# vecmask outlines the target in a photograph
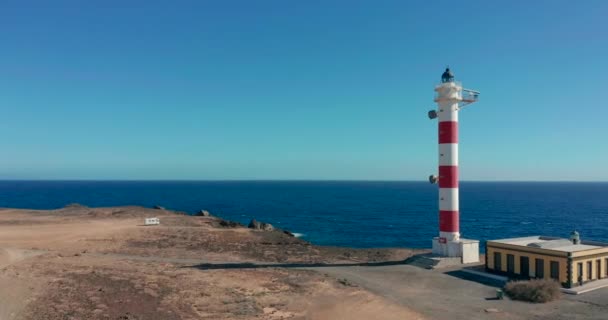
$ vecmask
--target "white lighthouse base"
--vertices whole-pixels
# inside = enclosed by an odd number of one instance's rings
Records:
[[[463,264],[474,263],[479,262],[479,240],[462,239],[450,241],[441,241],[439,237],[434,237],[432,241],[432,253],[439,256],[448,257],[460,257]]]

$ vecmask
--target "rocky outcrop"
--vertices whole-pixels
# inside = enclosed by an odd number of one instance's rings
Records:
[[[211,214],[207,211],[205,210],[201,210],[197,212],[193,215],[196,216],[198,216],[209,217],[210,215]]]
[[[271,224],[262,222],[255,219],[252,219],[249,224],[248,228],[256,230],[271,231],[276,231],[282,233],[291,237],[295,237],[295,235],[291,232],[287,230],[284,230],[276,228],[272,225]]]
[[[240,223],[233,221],[232,221],[220,219],[218,223],[220,227],[229,228],[233,228],[244,227],[244,225]]]
[[[254,219],[252,219],[248,226],[248,228],[257,230],[272,231],[276,229],[269,223],[260,222]]]
[[[158,205],[156,205],[152,208],[156,209],[161,210],[167,210],[163,207]]]

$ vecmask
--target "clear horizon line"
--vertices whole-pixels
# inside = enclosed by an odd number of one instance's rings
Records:
[[[0,178],[0,182],[428,182],[427,180],[413,180],[405,179],[401,180],[391,179],[4,179]],[[477,180],[474,179],[470,180],[460,180],[460,182],[516,182],[523,183],[527,182],[532,183],[545,182],[556,183],[560,182],[581,183],[608,183],[608,180]]]

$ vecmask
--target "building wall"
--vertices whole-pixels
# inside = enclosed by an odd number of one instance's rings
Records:
[[[572,281],[573,285],[579,285],[578,273],[579,263],[582,263],[583,268],[582,273],[583,283],[590,281],[601,279],[608,278],[607,272],[608,266],[606,259],[608,259],[608,255],[607,253],[599,255],[592,255],[574,258],[573,260],[572,273]],[[592,261],[591,280],[588,279],[588,272],[587,263]],[[601,268],[601,273],[599,279],[597,276],[597,260],[600,260]]]
[[[604,247],[606,248],[600,248],[587,250],[575,252],[571,253],[574,258],[583,257],[587,257],[593,255],[607,255],[608,253],[608,247]]]
[[[468,241],[462,243],[462,263],[475,263],[479,262],[479,242],[477,241]]]
[[[517,250],[494,247],[488,245],[486,253],[487,267],[491,270],[506,273],[507,271],[507,254],[512,254],[514,257],[514,275],[522,275],[522,272],[520,262],[520,257],[524,256],[529,258],[529,275],[532,279],[536,277],[535,271],[536,269],[536,259],[540,259],[544,260],[543,270],[544,278],[549,279],[551,278],[551,261],[555,261],[559,263],[558,281],[564,283],[568,281],[567,270],[568,261],[567,257],[558,257],[545,254],[521,251]],[[501,265],[499,269],[494,266],[494,252],[501,252]]]
[[[551,279],[551,261],[555,261],[559,263],[559,282],[565,285],[569,283],[573,286],[579,285],[578,273],[579,263],[582,263],[582,273],[583,283],[590,281],[601,279],[608,278],[608,253],[606,248],[576,252],[577,256],[569,257],[567,252],[557,252],[553,250],[538,248],[532,248],[502,244],[494,244],[489,241],[486,248],[486,267],[494,272],[507,273],[507,254],[512,254],[514,257],[514,276],[521,275],[520,257],[524,256],[529,258],[529,274],[530,278],[536,278],[536,259],[540,259],[544,260],[544,279]],[[498,251],[501,255],[501,266],[494,266],[494,253]],[[592,261],[591,279],[588,279],[588,271],[587,262]],[[597,276],[597,261],[600,260],[601,273],[599,279]],[[571,269],[570,278],[568,276],[569,258],[571,261]]]

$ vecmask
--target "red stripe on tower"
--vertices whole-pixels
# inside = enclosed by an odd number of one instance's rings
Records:
[[[441,232],[459,232],[459,211],[445,211],[441,210],[439,213],[440,229]]]
[[[438,127],[439,131],[438,138],[439,136],[439,144],[448,143],[458,143],[458,122],[454,121],[443,121],[445,122],[440,122]]]
[[[458,188],[459,184],[458,175],[458,166],[439,166],[439,188]]]

